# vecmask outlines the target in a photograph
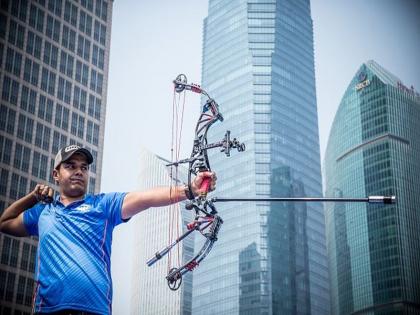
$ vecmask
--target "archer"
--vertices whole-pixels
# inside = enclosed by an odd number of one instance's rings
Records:
[[[216,181],[215,173],[208,171],[199,172],[188,185],[171,187],[157,187],[146,191],[123,193],[105,193],[94,195],[86,194],[89,180],[89,166],[93,161],[92,154],[86,149],[73,144],[60,150],[55,158],[53,177],[59,188],[59,193],[55,198],[53,190],[49,185],[37,184],[33,191],[13,203],[5,210],[0,218],[0,226],[1,232],[16,236],[29,236],[34,235],[39,237],[37,257],[36,284],[33,308],[34,314],[80,314],[111,314],[112,288],[110,261],[112,232],[116,225],[126,222],[133,216],[149,208],[165,206],[203,194],[203,181],[209,185],[208,190],[214,190]]]

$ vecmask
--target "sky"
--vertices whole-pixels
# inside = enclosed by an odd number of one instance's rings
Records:
[[[185,0],[181,1],[165,0],[150,1],[142,0],[115,0],[113,6],[113,13],[104,150],[101,191],[133,191],[138,185],[138,157],[142,146],[163,157],[170,157],[171,123],[171,111],[173,92],[172,80],[180,73],[186,74],[190,82],[201,83],[202,24],[207,12],[208,0]],[[312,0],[311,5],[314,33],[315,66],[321,157],[323,159],[332,122],[342,97],[349,83],[362,63],[372,59],[400,78],[405,85],[420,91],[420,0]],[[112,273],[114,284],[113,312],[118,315],[129,313],[130,297],[131,261],[133,256],[132,239],[133,226],[130,222],[119,226],[115,229],[112,253]],[[189,155],[193,137],[193,128],[198,115],[199,97],[189,94],[186,99],[182,150],[181,157]]]

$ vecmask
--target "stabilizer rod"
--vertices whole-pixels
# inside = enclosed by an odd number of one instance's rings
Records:
[[[389,204],[393,204],[397,201],[395,196],[370,196],[363,198],[357,198],[323,197],[297,197],[263,198],[229,198],[215,197],[211,198],[212,202],[236,202],[240,201],[251,202],[255,201],[282,202],[361,202],[372,203]]]

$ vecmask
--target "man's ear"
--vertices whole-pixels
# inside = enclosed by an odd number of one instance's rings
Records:
[[[52,174],[53,178],[54,179],[57,184],[58,182],[58,170],[56,169],[54,169]]]

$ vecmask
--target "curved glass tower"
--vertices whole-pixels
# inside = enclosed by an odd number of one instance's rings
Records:
[[[420,201],[420,184],[418,175],[420,171],[420,94],[402,84],[400,80],[373,61],[368,61],[360,67],[343,96],[332,127],[326,152],[325,165],[326,194],[341,196],[396,195],[398,201],[395,205],[337,204],[328,204],[326,210],[327,239],[331,280],[332,304],[334,314],[420,314],[420,250],[418,205]]]
[[[219,104],[225,120],[210,130],[213,142],[222,139],[227,128],[233,136],[246,143],[246,151],[226,159],[221,153],[211,152],[212,168],[219,174],[217,196],[256,197],[322,195],[317,114],[315,87],[312,20],[309,1],[237,0],[227,1],[209,0],[209,15],[204,22],[202,85]],[[193,288],[193,313],[200,314],[329,314],[329,300],[323,210],[321,204],[273,204],[260,202],[217,205],[224,222],[218,240],[212,252],[194,273]]]

